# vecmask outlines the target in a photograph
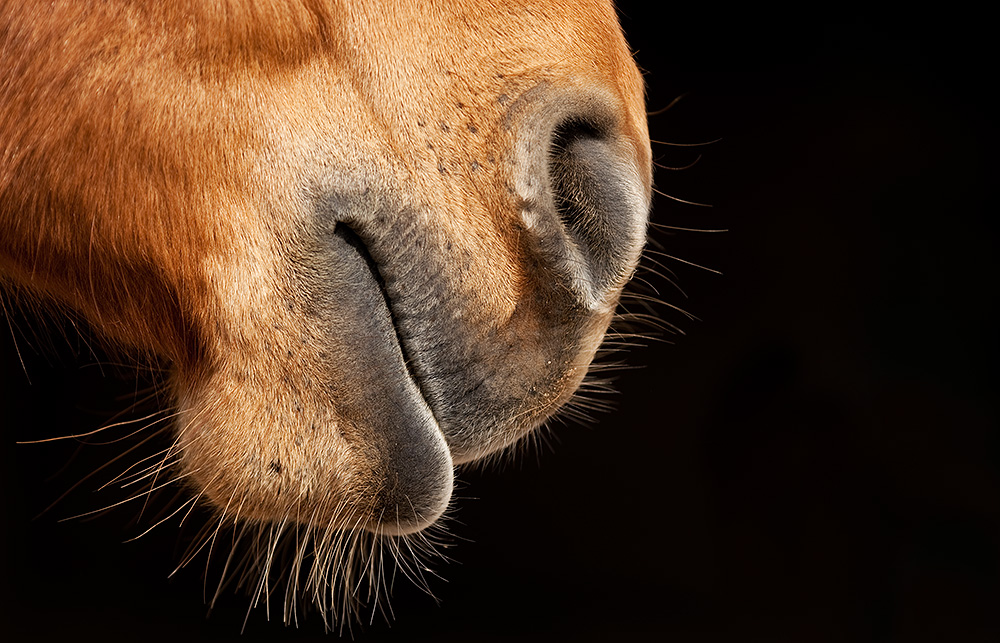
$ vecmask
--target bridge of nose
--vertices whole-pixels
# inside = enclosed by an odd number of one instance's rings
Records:
[[[364,3],[345,17],[348,56],[338,59],[368,115],[378,126],[389,149],[411,169],[415,182],[429,183],[459,176],[470,177],[509,151],[513,144],[509,113],[517,98],[542,82],[557,87],[597,90],[607,94],[621,118],[619,131],[634,144],[636,165],[649,166],[642,81],[618,24],[612,3],[581,0],[566,3],[524,2],[483,6],[479,3],[416,4],[403,10],[387,11]]]

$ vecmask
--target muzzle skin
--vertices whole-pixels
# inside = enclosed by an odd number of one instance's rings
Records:
[[[88,5],[60,0],[0,8],[0,37],[6,70],[0,83],[0,280],[29,297],[74,311],[111,342],[170,363],[169,387],[177,408],[172,462],[193,493],[227,520],[404,535],[432,526],[451,502],[455,466],[495,454],[532,432],[571,398],[585,376],[642,251],[651,191],[651,161],[641,81],[610,2],[325,2],[264,4],[247,2]]]

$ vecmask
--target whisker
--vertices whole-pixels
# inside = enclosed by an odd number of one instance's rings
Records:
[[[674,147],[699,147],[712,145],[720,142],[723,140],[721,137],[710,141],[698,143],[674,143],[650,139],[650,143]]]
[[[684,98],[688,95],[688,91],[679,95],[670,101],[666,106],[656,110],[652,111],[647,111],[647,117],[659,116],[668,111]]]
[[[706,204],[687,200],[676,197],[662,191],[654,187],[652,191],[659,195],[677,202],[689,205],[710,208],[714,207],[710,204]]]
[[[71,486],[36,516],[36,519],[51,510],[57,504],[86,481],[95,475],[144,445],[158,436],[158,434],[166,429],[160,429],[155,432],[138,443],[125,451],[92,471]]]
[[[92,510],[71,516],[59,519],[58,522],[65,522],[76,519],[105,512],[113,508],[127,503],[140,498],[146,497],[147,499],[152,492],[163,488],[180,481],[192,473],[188,473],[182,474],[155,487],[128,498],[99,509]]]
[[[692,232],[705,233],[723,233],[730,231],[727,229],[708,229],[692,228],[672,226],[650,221],[649,225],[654,228],[668,230]]]
[[[94,430],[82,433],[32,440],[28,440],[16,441],[15,444],[39,444],[64,440],[84,438],[116,427],[139,422],[163,413],[165,411],[157,411],[143,418],[118,422],[113,424],[102,426]],[[124,438],[120,438],[116,441],[130,437],[162,420],[156,421],[137,431],[129,434]],[[115,441],[102,443],[89,443],[92,444],[110,444]]]
[[[709,268],[689,261],[684,260],[666,253],[647,249],[648,252],[686,264],[715,274],[722,275],[720,271]]]
[[[196,501],[197,501],[198,497],[192,497],[170,514],[149,527],[137,536],[123,541],[127,543],[135,541],[144,536],[161,524],[174,516],[189,505],[193,506]]]

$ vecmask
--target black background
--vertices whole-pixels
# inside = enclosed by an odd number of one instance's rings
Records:
[[[657,189],[673,197],[713,205],[706,209],[657,196],[652,220],[662,225],[730,230],[721,234],[655,230],[653,249],[722,271],[720,276],[659,256],[688,297],[657,276],[641,272],[668,302],[698,316],[695,322],[661,304],[656,313],[687,333],[631,351],[633,369],[617,374],[615,409],[590,426],[557,426],[549,447],[498,470],[464,473],[450,556],[431,585],[441,604],[400,582],[393,597],[394,620],[354,628],[357,640],[580,640],[959,641],[1000,640],[1000,468],[998,464],[996,229],[993,181],[997,168],[993,48],[983,16],[853,13],[840,6],[800,14],[744,9],[738,15],[714,5],[652,9],[621,2],[623,25],[647,79],[651,112],[683,96],[671,109],[649,118],[655,156],[663,166],[696,165],[683,171],[657,169]],[[15,446],[14,441],[93,429],[132,398],[136,378],[97,367],[85,340],[74,334],[50,348],[20,339],[30,385],[19,363],[9,331],[0,332],[0,384],[4,610],[0,638],[22,640],[237,640],[249,599],[231,591],[207,620],[198,567],[167,580],[184,547],[174,520],[135,542],[137,508],[124,508],[90,521],[56,521],[123,497],[93,493],[96,477],[37,519],[48,503],[121,448],[67,444]],[[251,611],[243,640],[329,638],[315,614],[296,629],[282,625],[280,607]],[[716,141],[700,148],[663,145]]]

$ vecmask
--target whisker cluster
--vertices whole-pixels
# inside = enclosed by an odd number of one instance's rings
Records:
[[[204,555],[205,598],[210,610],[214,609],[222,592],[230,587],[243,591],[250,597],[244,622],[244,629],[253,610],[261,607],[269,620],[273,609],[280,607],[281,618],[287,625],[298,625],[300,616],[311,609],[317,611],[327,630],[342,634],[366,614],[369,625],[379,616],[387,621],[393,618],[390,598],[397,576],[405,578],[434,599],[430,577],[437,577],[431,566],[436,562],[449,560],[441,551],[451,545],[446,529],[440,522],[422,532],[402,536],[371,532],[361,527],[362,518],[346,507],[337,522],[351,526],[319,525],[301,515],[288,515],[280,521],[258,522],[239,517],[239,508],[230,504],[225,511],[205,523],[193,539],[172,576]]]
[[[317,611],[328,631],[348,632],[355,622],[393,619],[389,598],[397,578],[407,579],[437,602],[432,589],[436,565],[449,560],[445,552],[452,544],[448,511],[432,526],[418,533],[406,535],[375,534],[362,526],[363,516],[343,502],[327,514],[336,517],[325,524],[317,524],[317,508],[308,515],[296,506],[279,521],[255,521],[242,512],[247,499],[234,492],[220,511],[202,500],[207,484],[193,494],[188,479],[199,472],[181,466],[181,438],[173,437],[168,446],[143,456],[143,451],[167,436],[196,435],[190,440],[198,440],[201,434],[170,426],[181,414],[176,410],[163,410],[120,421],[120,413],[96,430],[29,442],[33,444],[64,440],[93,444],[93,437],[125,432],[122,436],[105,437],[99,444],[122,446],[121,452],[80,479],[44,510],[49,511],[74,490],[133,454],[142,455],[95,487],[97,492],[123,490],[127,496],[97,508],[63,517],[59,521],[89,519],[122,507],[137,506],[136,524],[145,523],[138,534],[125,542],[136,541],[172,522],[180,532],[191,519],[201,520],[171,576],[203,559],[204,598],[211,613],[223,591],[232,587],[249,595],[244,629],[252,611],[262,607],[268,619],[276,612],[286,624],[297,625],[304,611]],[[153,394],[139,398],[130,408],[131,413],[157,396]],[[197,416],[184,419],[187,425],[199,421]],[[176,489],[164,503],[161,495]]]

